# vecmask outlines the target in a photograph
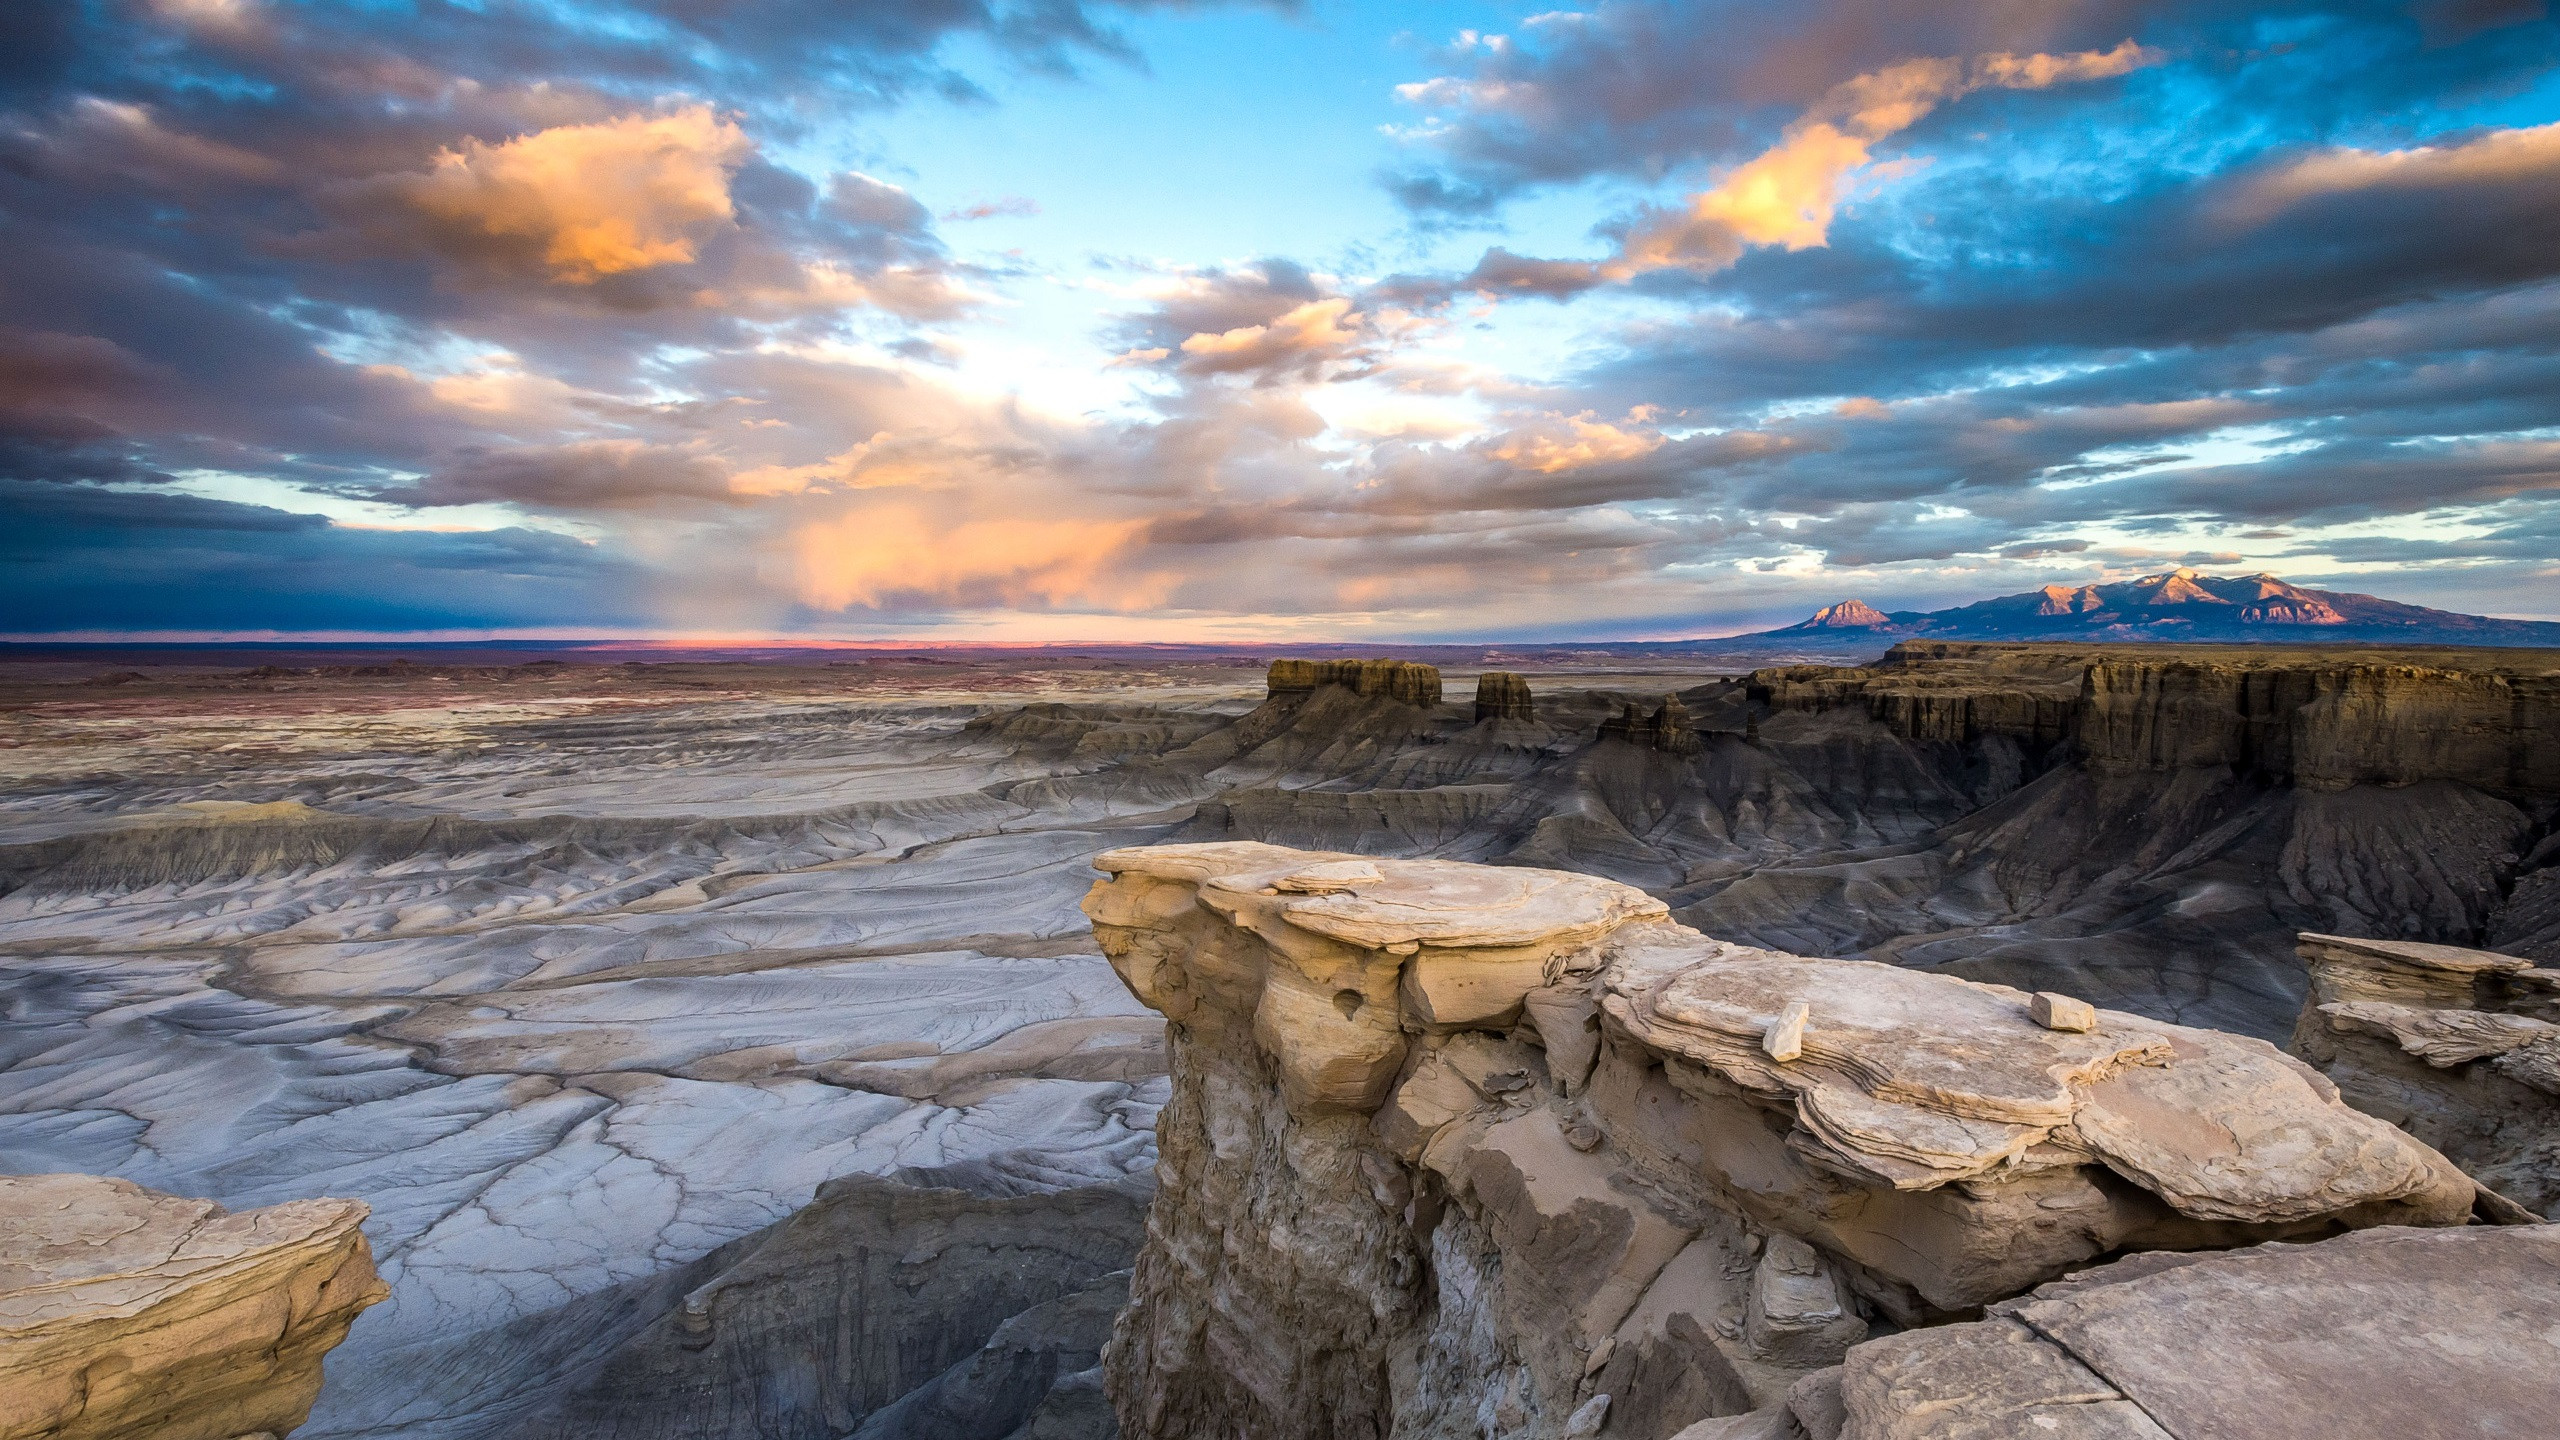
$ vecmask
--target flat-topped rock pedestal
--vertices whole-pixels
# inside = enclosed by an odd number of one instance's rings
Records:
[[[387,1296],[359,1227],[369,1212],[359,1201],[305,1199],[232,1215],[208,1201],[157,1194],[121,1180],[59,1174],[0,1178],[0,1440],[216,1440],[289,1432],[306,1418],[320,1390],[323,1360],[362,1310]]]
[[[1175,1089],[1160,1122],[1159,1196],[1105,1374],[1129,1436],[1668,1436],[1710,1417],[1823,1416],[1839,1401],[1836,1366],[1863,1337],[1959,1319],[2122,1252],[2224,1249],[2388,1226],[2457,1227],[2472,1217],[2478,1187],[2442,1155],[2343,1103],[2318,1072],[2261,1042],[1887,965],[1800,957],[1721,943],[1676,924],[1642,891],[1579,874],[1216,844],[1107,852],[1085,908],[1105,953],[1139,999],[1168,1016]]]

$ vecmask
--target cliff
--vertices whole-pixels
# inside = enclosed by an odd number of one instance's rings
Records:
[[[2473,1213],[2477,1187],[2440,1154],[2345,1106],[2315,1073],[2258,1041],[1894,967],[1799,957],[1722,943],[1669,921],[1662,903],[1627,886],[1575,874],[1212,844],[1107,852],[1085,908],[1105,953],[1137,997],[1168,1017],[1174,1092],[1160,1119],[1159,1193],[1104,1374],[1126,1435],[1667,1437],[1712,1416],[1820,1414],[1838,1398],[1836,1364],[1870,1334],[1947,1321],[2123,1251],[2233,1247],[2381,1225],[2458,1226]]]
[[[2303,990],[2291,938],[2299,931],[2369,935],[2560,956],[2560,652],[2366,649],[2351,647],[2009,645],[1910,640],[1870,667],[1771,667],[1749,677],[1758,749],[1801,773],[1873,784],[1888,763],[1916,769],[1936,786],[1969,788],[1971,803],[1915,846],[1713,875],[1674,899],[1685,922],[1764,944],[1946,968],[1967,978],[2076,991],[2164,1015],[2275,1038],[2291,1029]]]
[[[368,1207],[350,1200],[301,1200],[232,1215],[211,1202],[160,1195],[120,1180],[60,1174],[0,1178],[0,1436],[8,1440],[217,1440],[290,1431],[306,1418],[320,1390],[322,1362],[362,1310],[386,1296],[360,1229]]]
[[[1112,1440],[1097,1368],[1141,1233],[1147,1192],[1136,1182],[1004,1195],[855,1175],[825,1183],[812,1203],[775,1225],[722,1247],[663,1281],[562,1316],[516,1339],[528,1345],[608,1346],[577,1361],[532,1409],[497,1433],[505,1440],[840,1440],[1005,1440],[1027,1432],[1048,1440]],[[918,1176],[915,1180],[985,1181],[989,1175]],[[646,1306],[637,1324],[612,1312]]]
[[[1476,721],[1499,720],[1531,721],[1535,719],[1533,695],[1525,678],[1514,672],[1486,671],[1479,675],[1475,711]]]
[[[1266,691],[1272,696],[1309,691],[1325,685],[1341,685],[1362,696],[1385,696],[1413,706],[1436,707],[1443,699],[1440,671],[1431,665],[1382,659],[1365,660],[1314,660],[1278,659],[1270,663]]]
[[[2310,990],[2289,1048],[2325,1073],[2357,1108],[2392,1121],[2457,1160],[2501,1196],[2547,1218],[2560,1220],[2560,971],[2508,955],[2437,945],[2305,934],[2298,950],[2310,973]]]

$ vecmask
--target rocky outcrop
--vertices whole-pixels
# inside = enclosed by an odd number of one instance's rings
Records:
[[[1872,963],[1810,959],[1716,942],[1677,924],[1643,892],[1578,874],[1210,844],[1106,852],[1086,908],[1105,953],[1136,995],[1169,1018],[1174,1090],[1160,1121],[1160,1193],[1104,1374],[1127,1435],[1667,1437],[1698,1420],[1775,1407],[1869,1333],[1952,1319],[2122,1251],[2233,1247],[2380,1225],[2455,1226],[2472,1214],[2476,1186],[2442,1156],[2343,1104],[2320,1076],[2261,1042]]]
[[[1441,672],[1433,665],[1382,659],[1365,660],[1273,660],[1268,670],[1267,691],[1272,696],[1310,691],[1325,685],[1341,685],[1362,696],[1383,696],[1419,707],[1436,707],[1442,700]]]
[[[306,1418],[321,1388],[322,1362],[362,1310],[386,1296],[361,1230],[368,1207],[350,1200],[301,1200],[234,1214],[208,1201],[157,1194],[121,1180],[58,1174],[0,1178],[0,1436],[10,1440],[213,1440],[290,1431]]]
[[[1529,685],[1523,676],[1513,672],[1487,671],[1479,675],[1474,717],[1479,723],[1489,720],[1534,721],[1534,703]]]
[[[1984,1320],[1884,1338],[1850,1351],[1839,1384],[1838,1440],[1983,1440],[2024,1435],[2069,1440],[2328,1440],[2344,1435],[2426,1440],[2550,1434],[2560,1406],[2560,1228],[2376,1229],[2310,1246],[2274,1245],[2215,1255],[2144,1255],[2088,1272],[1992,1307]]]
[[[1700,753],[1704,747],[1686,707],[1678,695],[1664,695],[1658,707],[1649,714],[1633,703],[1626,704],[1619,715],[1603,721],[1599,732],[1602,739],[1618,741],[1671,754],[1690,755]]]
[[[2311,988],[2290,1048],[2322,1071],[2357,1108],[2391,1121],[2450,1155],[2500,1196],[2547,1218],[2560,1219],[2560,972],[2508,955],[2437,945],[2304,934],[2298,951],[2310,971]]]

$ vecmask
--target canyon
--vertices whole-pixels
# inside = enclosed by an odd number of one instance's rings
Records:
[[[1107,962],[1079,908],[1099,858],[1168,846],[1282,845],[1369,865],[1467,862],[1497,876],[1563,871],[1735,953],[1859,967],[1968,995],[2049,992],[2091,1003],[2114,1029],[2265,1057],[2346,995],[2295,952],[2300,932],[2500,953],[2513,974],[2560,959],[2558,656],[2538,651],[1982,645],[1916,639],[1860,666],[1678,667],[1661,656],[1587,656],[1551,670],[1186,658],[1020,666],[999,655],[850,666],[501,664],[50,672],[9,682],[0,866],[0,1170],[101,1175],[240,1211],[326,1196],[356,1201],[390,1297],[353,1320],[302,1436],[1107,1435],[1111,1316],[1161,1306],[1141,1228],[1198,1202],[1172,1149],[1185,1043]],[[1746,1204],[1632,1225],[1741,1310],[1647,1311],[1645,1336],[1707,1334],[1730,1375],[1657,1338],[1600,1363],[1623,1435],[1707,1396],[1730,1418],[1765,1411],[1857,1335],[1904,1346],[2122,1248],[2236,1246],[2352,1222],[2188,1214],[2203,1193],[2041,1158],[2042,1185],[2076,1173],[2108,1199],[2042,1262],[1979,1284],[1881,1267],[1841,1233]],[[1393,1133],[1346,1162],[1381,1215],[1440,1185],[1429,1138],[1522,1119],[1502,1136],[1574,1164],[1636,1144],[1637,1129],[1574,1121],[1587,1097],[1498,1010],[1390,985],[1310,995],[1289,1014],[1328,1027],[1342,992],[1433,1032],[1429,1075],[1359,1070]],[[2319,1032],[2421,1066],[2380,1109],[2386,1060],[2302,1051],[2348,1101],[2401,1125],[2494,1187],[2457,1208],[2551,1210],[2531,1184],[2542,1091],[2499,1092],[2495,1144],[2465,1149],[2466,1105],[2538,1036],[2447,1069],[2324,1017]],[[1517,1298],[1448,1246],[1496,1226],[1458,1201],[1422,1241],[1379,1242],[1375,1296],[1443,1286],[1453,1329],[1415,1371],[1565,1434],[1568,1356],[1525,1356],[1520,1402],[1470,1367]],[[968,1306],[1002,1234],[1029,1238],[997,1301]],[[1470,1198],[1508,1185],[1487,1149],[1450,1161]],[[1984,1152],[1930,1142],[1911,1157],[1847,1146],[1887,1170]],[[2444,1007],[2543,1023],[2518,990]],[[1687,1365],[1640,1404],[1610,1366],[1675,1369]],[[1860,1133],[1844,1090],[1820,1134]],[[2407,1219],[2459,1219],[2446,1188]],[[2143,1285],[2204,1284],[2200,1262]]]

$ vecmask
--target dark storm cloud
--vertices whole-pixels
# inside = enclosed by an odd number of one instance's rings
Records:
[[[0,607],[14,633],[96,629],[309,630],[614,624],[629,619],[641,576],[590,547],[562,536],[518,529],[457,534],[339,528],[313,516],[184,495],[0,482]]]

